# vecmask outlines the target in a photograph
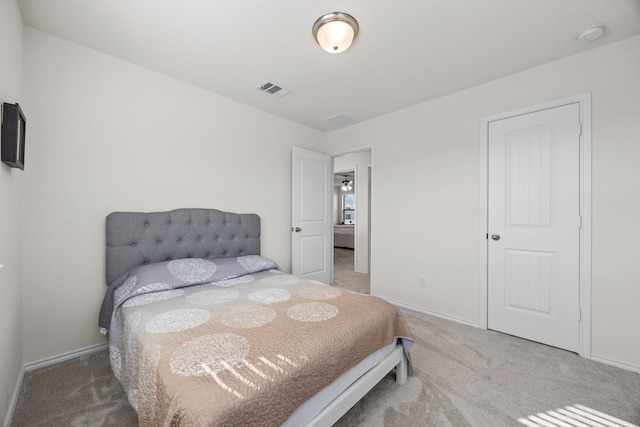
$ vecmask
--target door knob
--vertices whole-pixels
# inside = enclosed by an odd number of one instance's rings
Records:
[[[292,227],[291,230],[296,232],[300,232],[303,230],[299,227]]]
[[[494,235],[491,235],[491,238],[496,241],[499,240],[500,240],[500,235],[496,234],[492,234]]]

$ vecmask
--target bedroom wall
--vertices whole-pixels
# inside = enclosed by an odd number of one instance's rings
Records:
[[[23,172],[0,163],[0,264],[5,265],[0,271],[0,420],[5,422],[22,367],[22,302],[20,240],[19,232],[21,223],[20,207]],[[0,57],[2,61],[0,68],[0,102],[22,103],[21,90],[23,31],[22,21],[16,0],[0,0]],[[28,148],[25,156],[28,164]],[[29,111],[25,111],[28,120]]]
[[[29,362],[104,342],[97,328],[97,314],[105,289],[104,268],[104,221],[107,214],[116,210],[151,211],[188,207],[204,207],[236,212],[257,212],[262,218],[262,253],[276,261],[285,270],[290,270],[291,172],[291,148],[295,145],[311,149],[321,148],[322,135],[316,131],[259,111],[134,65],[32,29],[25,29],[24,96],[29,115],[30,133],[28,167],[25,174],[24,244],[24,360]]]
[[[640,270],[638,266],[640,231],[638,220],[640,216],[640,143],[640,37],[634,37],[428,102],[360,124],[332,132],[325,136],[327,153],[370,144],[375,145],[375,155],[372,219],[372,288],[376,294],[417,307],[477,324],[479,299],[480,119],[484,116],[588,91],[592,91],[592,356],[625,363],[640,370],[640,340],[635,339],[640,321]],[[418,277],[425,277],[426,289],[418,288]],[[404,212],[401,220],[397,220],[399,211]],[[381,202],[386,195],[389,203]]]

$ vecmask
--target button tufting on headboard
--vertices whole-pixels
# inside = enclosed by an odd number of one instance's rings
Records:
[[[178,209],[174,211],[146,213],[124,212],[115,212],[107,216],[106,225],[107,246],[106,251],[107,264],[106,269],[107,283],[111,283],[121,274],[134,267],[145,263],[152,263],[188,257],[207,258],[260,254],[260,218],[255,214],[241,214],[229,213],[211,209]]]

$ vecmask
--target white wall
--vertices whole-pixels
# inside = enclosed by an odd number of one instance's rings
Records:
[[[13,169],[2,163],[0,167],[0,263],[5,265],[0,271],[0,421],[5,421],[22,366],[22,302],[20,242],[19,232],[21,223],[20,209],[21,199],[21,181],[23,172],[18,169]],[[21,92],[22,54],[23,48],[22,21],[16,0],[0,0],[0,56],[2,62],[0,66],[0,103],[22,103]],[[27,144],[26,153],[26,163],[28,168],[29,160],[29,148]],[[29,110],[24,111],[29,121]]]
[[[354,232],[354,272],[369,274],[369,171],[368,169],[371,165],[371,150],[367,150],[336,157],[334,159],[334,172],[338,173],[342,171],[354,171],[354,189],[356,200],[356,222]]]
[[[640,323],[640,270],[637,265],[640,254],[640,183],[640,36],[628,39],[428,102],[325,135],[326,151],[335,152],[374,143],[376,152],[372,209],[372,288],[378,295],[474,323],[478,323],[479,256],[480,120],[483,116],[584,92],[592,91],[593,146],[592,179],[592,355],[640,367],[640,345],[637,328]],[[426,279],[426,289],[417,287],[419,276]],[[382,195],[389,195],[389,203],[381,203]],[[402,222],[397,220],[399,211],[405,212]]]
[[[104,268],[104,216],[113,211],[152,211],[188,207],[216,208],[224,211],[258,213],[262,219],[262,254],[277,261],[284,270],[290,270],[291,172],[291,147],[295,145],[312,149],[320,147],[322,135],[316,131],[278,118],[131,64],[32,29],[25,29],[24,92],[29,124],[28,166],[25,175],[25,196],[23,248],[24,314],[24,357],[27,362],[89,346],[104,341],[97,328],[98,311],[105,289]]]

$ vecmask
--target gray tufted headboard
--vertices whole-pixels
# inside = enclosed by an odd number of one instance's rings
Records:
[[[112,283],[117,277],[130,269],[140,265],[182,258],[210,258],[260,254],[260,217],[255,214],[235,214],[212,209],[178,209],[173,211],[148,213],[126,212],[113,212],[106,217],[106,284]]]

